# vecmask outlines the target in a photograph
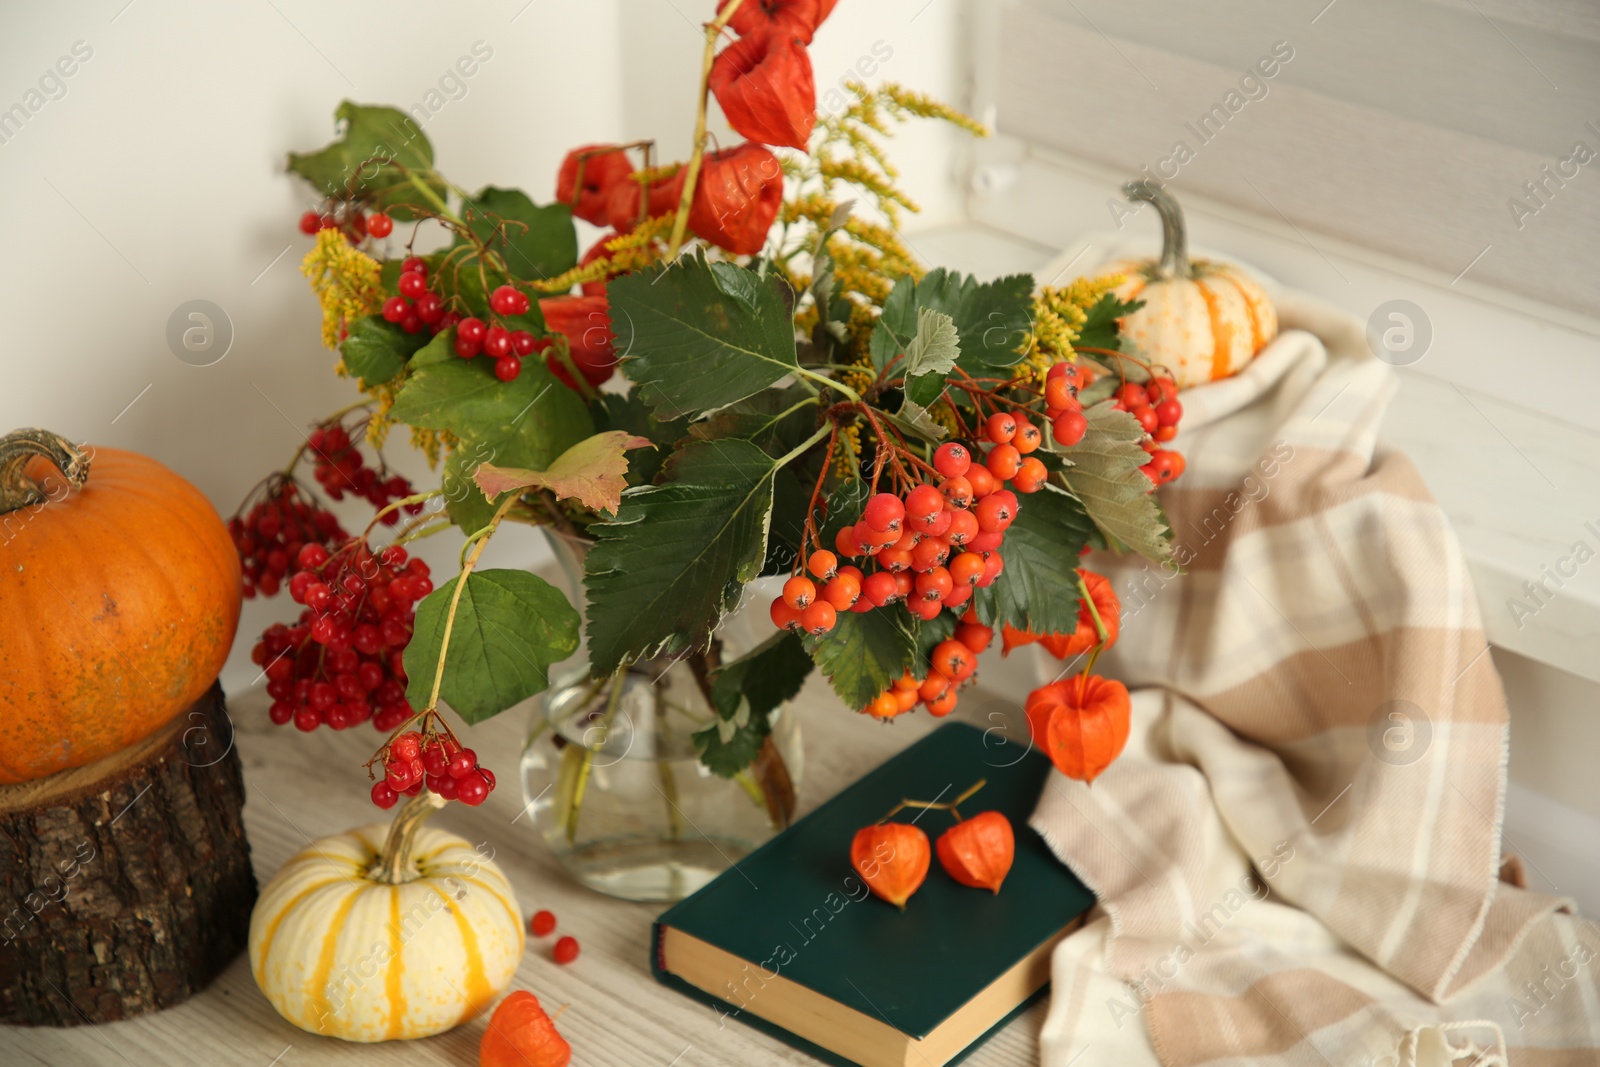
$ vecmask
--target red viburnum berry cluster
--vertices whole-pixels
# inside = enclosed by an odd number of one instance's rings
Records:
[[[251,600],[258,594],[269,597],[278,592],[301,551],[306,545],[331,546],[347,540],[348,536],[332,513],[320,507],[315,498],[301,489],[292,478],[277,473],[264,484],[263,490],[253,503],[248,499],[239,513],[229,520],[228,528],[241,561],[243,597]]]
[[[334,501],[343,500],[347,493],[365,499],[376,509],[382,509],[391,501],[414,495],[414,488],[405,477],[368,467],[364,457],[348,431],[341,425],[336,423],[316,428],[308,437],[308,445],[315,457],[314,477]],[[382,513],[378,520],[391,527],[398,521],[401,508]],[[405,505],[403,511],[414,516],[422,511],[422,503]]]
[[[306,606],[295,625],[272,624],[252,651],[252,660],[264,669],[273,703],[268,715],[279,726],[291,722],[307,733],[324,724],[342,730],[369,720],[380,730],[394,730],[414,713],[406,698],[403,653],[413,633],[416,603],[434,589],[426,562],[409,558],[404,548],[392,544],[375,555],[364,541],[355,539],[332,553],[320,544],[307,544],[297,555],[298,569],[288,583],[291,598]]]
[[[1158,447],[1175,438],[1183,412],[1175,381],[1170,377],[1155,375],[1145,384],[1126,382],[1114,393],[1114,407],[1132,414],[1140,423],[1147,435],[1143,445],[1150,458],[1141,469],[1156,487],[1178,478],[1186,468],[1182,453]]]
[[[401,795],[416,796],[425,788],[446,800],[458,800],[469,806],[480,806],[497,784],[493,772],[479,765],[475,751],[464,747],[434,713],[423,715],[420,729],[409,729],[390,740],[367,766],[381,762],[385,774],[372,786],[371,799],[375,805],[386,810],[393,807]]]

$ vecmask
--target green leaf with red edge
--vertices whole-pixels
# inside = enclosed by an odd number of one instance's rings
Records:
[[[549,667],[571,655],[577,648],[580,617],[563,594],[540,578],[524,570],[494,569],[471,572],[460,597],[450,635],[439,697],[471,725],[482,721],[547,688]],[[414,632],[403,656],[408,679],[407,698],[416,709],[426,707],[436,673],[450,604],[460,579],[459,575],[427,596],[418,606]]]
[[[622,493],[627,487],[628,449],[653,446],[649,440],[620,431],[608,431],[591,436],[570,447],[544,470],[502,467],[487,462],[477,468],[474,478],[480,490],[493,502],[509,492],[532,488],[548,489],[559,499],[573,499],[595,512],[616,512]]]

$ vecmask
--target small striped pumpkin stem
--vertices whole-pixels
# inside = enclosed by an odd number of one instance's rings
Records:
[[[1158,183],[1146,180],[1126,182],[1122,188],[1125,195],[1132,202],[1144,201],[1154,205],[1162,221],[1163,233],[1163,248],[1157,268],[1163,278],[1191,278],[1192,271],[1187,252],[1186,228],[1182,212],[1175,198]]]
[[[90,464],[90,455],[59,435],[43,429],[30,428],[15,431],[0,438],[0,515],[47,501],[50,494],[25,472],[34,457],[45,457],[59,470],[73,488],[81,489],[87,481]]]
[[[391,824],[381,855],[368,875],[371,880],[385,884],[399,885],[421,877],[413,861],[412,852],[415,836],[424,821],[447,802],[430,790],[425,789],[415,797],[409,799],[401,808]]]

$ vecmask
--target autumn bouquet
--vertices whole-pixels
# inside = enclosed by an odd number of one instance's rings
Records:
[[[266,631],[254,652],[270,683],[272,721],[308,730],[373,724],[386,736],[371,765],[378,807],[424,791],[475,806],[496,782],[440,715],[443,704],[473,724],[540,692],[583,635],[597,687],[633,663],[689,661],[712,714],[694,737],[703,765],[723,776],[741,775],[770,749],[770,715],[819,669],[848,709],[886,720],[916,709],[948,715],[998,628],[1006,648],[1035,641],[1083,669],[1028,698],[1036,740],[1068,775],[1091,780],[1119,751],[1128,731],[1127,691],[1088,672],[1117,632],[1117,601],[1105,580],[1077,566],[1089,546],[1169,557],[1169,534],[1150,490],[1182,472],[1182,456],[1164,449],[1181,414],[1172,380],[1122,349],[1117,321],[1138,307],[1113,295],[1116,276],[1041,287],[1025,274],[986,282],[919,264],[897,230],[911,203],[882,147],[894,123],[914,118],[951,122],[981,137],[977,123],[898,85],[854,86],[848,108],[819,116],[807,48],[830,0],[725,0],[708,25],[692,152],[685,162],[656,161],[651,143],[587,145],[566,155],[547,203],[510,187],[464,192],[436,170],[430,142],[400,110],[343,103],[338,140],[288,161],[321,199],[300,224],[316,241],[303,266],[323,307],[323,338],[364,397],[316,426],[288,469],[265,480],[233,522],[249,597],[288,592],[301,614]],[[564,592],[526,571],[479,568],[483,547],[508,526],[543,526],[583,549],[584,620]],[[737,659],[723,656],[718,629],[758,579],[768,579],[771,638]],[[385,468],[380,451],[397,423],[440,470],[439,485],[421,490]],[[440,585],[406,546],[436,534],[462,538],[460,570]],[[354,537],[328,512],[323,497],[366,499],[376,516]],[[744,141],[718,148],[705,128],[710,98]],[[605,230],[580,256],[577,219]]]

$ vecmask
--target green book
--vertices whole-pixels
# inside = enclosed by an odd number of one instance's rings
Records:
[[[1094,898],[1027,824],[1051,767],[1044,755],[971,725],[949,722],[869,773],[660,917],[655,924],[651,965],[658,979],[829,1063],[865,1067],[937,1067],[958,1061],[1039,995],[1048,984],[1051,950],[1094,904]],[[981,779],[987,784],[960,808],[964,818],[994,809],[1010,818],[1016,837],[1015,861],[998,894],[961,885],[946,874],[934,853],[926,879],[902,911],[870,894],[849,860],[855,831],[879,820],[903,798],[947,802]],[[955,820],[948,812],[907,810],[894,818],[923,828],[932,845]]]

